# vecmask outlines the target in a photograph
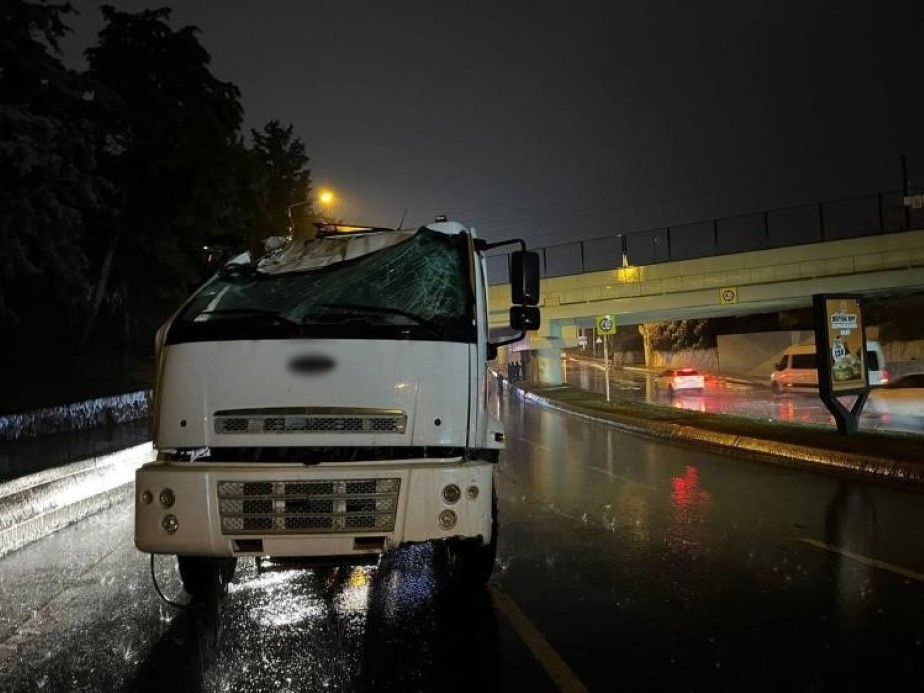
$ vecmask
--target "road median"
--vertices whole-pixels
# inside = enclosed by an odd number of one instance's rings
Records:
[[[924,490],[924,438],[912,434],[865,432],[847,438],[824,426],[781,423],[727,415],[710,414],[620,399],[608,403],[603,396],[568,385],[550,386],[533,383],[508,384],[522,397],[548,407],[612,425],[627,431],[690,446],[722,451],[739,457],[919,490]]]

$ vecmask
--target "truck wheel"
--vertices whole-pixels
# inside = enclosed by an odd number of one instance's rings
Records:
[[[492,491],[492,538],[488,544],[482,544],[475,540],[466,539],[453,541],[449,547],[450,560],[453,579],[463,587],[481,588],[486,584],[493,572],[497,551],[497,540],[499,527],[496,491]]]
[[[213,592],[220,599],[227,594],[228,586],[232,581],[236,566],[237,558],[223,559],[216,559],[188,556],[177,556],[179,572],[185,591],[195,599],[204,600]]]

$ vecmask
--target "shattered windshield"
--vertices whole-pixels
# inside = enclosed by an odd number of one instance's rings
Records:
[[[423,228],[413,235],[385,233],[323,238],[289,247],[277,258],[265,259],[258,264],[230,266],[198,293],[181,314],[175,324],[184,332],[219,333],[225,338],[233,338],[243,329],[249,337],[256,330],[263,336],[297,334],[305,336],[396,337],[470,342],[474,332],[464,237],[447,235]]]

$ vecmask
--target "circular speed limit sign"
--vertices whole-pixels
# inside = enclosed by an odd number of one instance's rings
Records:
[[[601,334],[616,334],[616,320],[614,316],[610,315],[603,315],[601,316],[597,316],[596,321],[597,332]]]

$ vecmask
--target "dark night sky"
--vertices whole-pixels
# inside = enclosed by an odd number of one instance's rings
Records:
[[[173,25],[195,24],[213,58],[213,72],[241,87],[248,127],[257,127],[274,117],[293,124],[308,146],[316,186],[329,185],[344,199],[340,215],[351,221],[393,226],[408,207],[408,223],[422,222],[441,212],[477,226],[489,239],[516,234],[538,245],[901,187],[899,152],[908,154],[912,177],[924,178],[924,98],[920,54],[924,38],[924,2],[913,0],[866,2],[710,2],[626,0],[607,2],[373,2],[334,0],[276,2],[183,0],[175,2]],[[75,0],[81,16],[71,22],[77,32],[66,48],[71,57],[90,44],[100,24],[96,1]],[[131,0],[109,0],[120,9],[135,10],[163,4]]]

